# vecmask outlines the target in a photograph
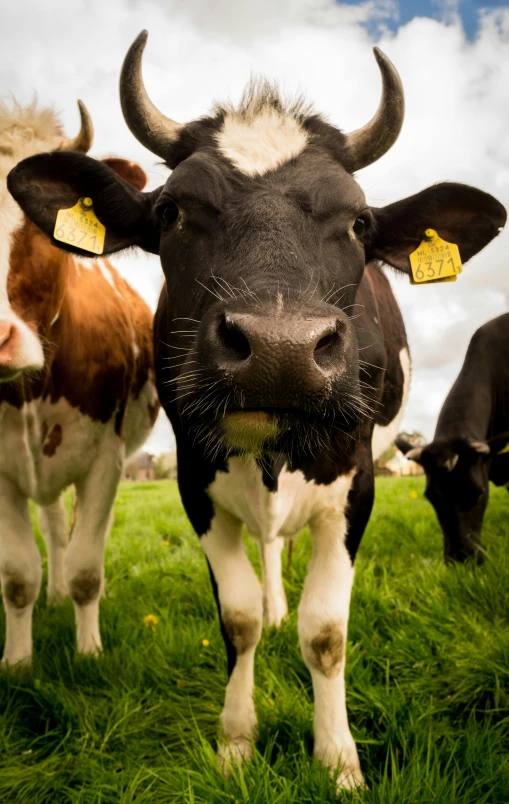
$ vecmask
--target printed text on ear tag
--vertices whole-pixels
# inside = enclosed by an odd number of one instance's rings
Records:
[[[462,265],[457,244],[446,242],[440,237],[434,229],[427,229],[420,245],[409,257],[412,271],[411,284],[417,284],[446,281],[456,281],[457,274],[462,273]]]
[[[93,210],[93,203],[92,199],[85,197],[80,199],[74,207],[58,211],[53,235],[54,239],[98,255],[103,254],[106,228],[98,219]]]

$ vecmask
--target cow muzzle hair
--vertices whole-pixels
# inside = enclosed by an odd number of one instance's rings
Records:
[[[206,314],[198,330],[196,342],[196,358],[202,372],[192,399],[182,399],[182,415],[199,418],[202,427],[205,419],[210,433],[211,418],[216,424],[214,441],[219,439],[227,451],[262,452],[266,449],[290,450],[296,446],[318,449],[325,433],[320,434],[323,429],[331,426],[349,434],[358,424],[360,415],[366,412],[359,386],[355,332],[347,316],[336,308],[307,312],[278,314],[277,310],[262,312],[229,309],[222,307]]]

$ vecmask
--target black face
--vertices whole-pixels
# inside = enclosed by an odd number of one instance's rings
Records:
[[[326,154],[311,154],[266,175],[253,177],[242,175],[214,152],[195,154],[175,169],[157,200],[156,211],[161,227],[160,255],[168,289],[166,343],[169,347],[168,374],[180,416],[209,434],[211,423],[232,411],[267,412],[271,444],[292,439],[306,419],[305,440],[308,445],[330,426],[350,432],[356,426],[364,401],[360,390],[357,343],[351,317],[355,312],[354,299],[365,265],[364,245],[373,225],[373,216],[356,181]],[[226,436],[235,443],[232,429]]]
[[[483,519],[489,496],[488,455],[479,452],[462,439],[448,442],[435,442],[424,447],[419,461],[425,469],[427,481],[425,495],[434,507],[444,534],[444,553],[446,561],[454,560],[461,561],[473,556],[481,564],[482,556],[480,537]]]
[[[301,151],[262,174],[247,175],[219,150],[217,138],[228,112],[224,110],[179,128],[164,153],[173,172],[163,188],[144,194],[125,182],[107,166],[78,153],[64,152],[37,155],[21,162],[9,175],[8,188],[27,215],[52,239],[57,210],[69,208],[85,195],[92,198],[96,215],[106,229],[104,255],[135,245],[160,256],[166,281],[156,318],[155,346],[161,400],[175,425],[191,431],[213,451],[221,448],[317,451],[331,441],[331,433],[339,434],[341,451],[354,450],[356,441],[350,436],[360,418],[366,422],[370,404],[360,392],[358,346],[352,320],[359,311],[353,307],[366,262],[380,260],[410,274],[409,255],[420,245],[426,228],[435,229],[444,240],[458,244],[463,263],[485,246],[505,223],[506,211],[496,199],[480,190],[459,184],[439,184],[383,208],[370,209],[352,173],[357,145],[317,115],[283,109],[272,97],[270,108],[291,116],[306,137]],[[383,126],[370,139],[375,159]],[[57,242],[57,246],[83,255],[81,248]],[[273,145],[258,132],[262,149]],[[256,113],[268,112],[261,99]],[[359,164],[372,162],[365,152]]]

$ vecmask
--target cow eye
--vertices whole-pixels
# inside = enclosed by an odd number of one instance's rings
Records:
[[[353,230],[357,236],[361,236],[367,229],[369,227],[370,221],[367,215],[360,215],[356,220],[353,226]]]
[[[165,202],[158,204],[156,208],[156,213],[163,227],[166,228],[170,227],[177,219],[179,215],[179,208],[174,202],[166,201]]]

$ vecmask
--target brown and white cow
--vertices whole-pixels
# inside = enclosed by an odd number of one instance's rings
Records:
[[[77,259],[54,247],[35,225],[27,220],[7,189],[6,176],[19,160],[34,154],[55,149],[85,151],[91,146],[92,125],[81,103],[82,130],[76,140],[65,140],[58,118],[51,109],[0,106],[0,574],[6,617],[6,638],[2,663],[10,665],[30,661],[32,652],[32,611],[41,585],[41,560],[29,519],[28,499],[40,505],[41,522],[48,553],[48,600],[55,600],[69,592],[75,606],[78,651],[95,655],[101,648],[99,625],[99,599],[103,583],[103,564],[105,541],[124,458],[142,445],[153,425],[159,407],[153,377],[152,316],[147,306],[107,261]],[[128,182],[142,190],[147,180],[140,166],[114,157],[105,162]],[[61,492],[72,483],[76,488],[76,519],[69,547],[66,517]]]

